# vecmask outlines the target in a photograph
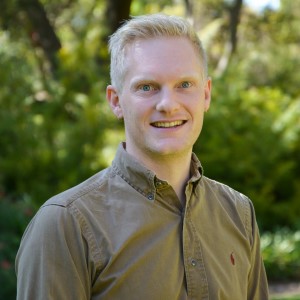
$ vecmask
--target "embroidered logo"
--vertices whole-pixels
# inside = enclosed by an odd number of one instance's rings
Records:
[[[235,265],[235,260],[234,253],[233,251],[230,255],[230,260],[232,265]]]

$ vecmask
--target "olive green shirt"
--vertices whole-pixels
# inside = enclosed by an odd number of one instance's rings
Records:
[[[22,240],[16,260],[17,284],[17,300],[65,300],[106,299],[151,300],[202,299],[219,300],[268,299],[268,290],[265,272],[260,252],[259,234],[252,204],[248,198],[226,186],[203,176],[200,163],[193,153],[191,167],[191,177],[186,186],[186,204],[184,208],[172,188],[168,183],[157,178],[155,174],[141,165],[120,146],[112,166],[100,172],[81,184],[50,199],[42,206],[27,228]]]

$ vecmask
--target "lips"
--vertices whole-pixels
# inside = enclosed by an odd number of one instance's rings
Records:
[[[181,120],[177,120],[177,121],[166,122],[158,121],[160,122],[155,122],[151,123],[151,125],[157,128],[171,128],[183,125],[186,121]]]

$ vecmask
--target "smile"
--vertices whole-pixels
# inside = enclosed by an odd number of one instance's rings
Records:
[[[167,128],[176,127],[184,124],[186,122],[181,120],[181,121],[164,122],[155,122],[151,124],[153,126],[159,128]]]

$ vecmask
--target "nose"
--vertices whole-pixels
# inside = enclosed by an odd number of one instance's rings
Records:
[[[161,112],[170,113],[177,111],[179,109],[180,105],[179,101],[178,101],[176,93],[172,89],[166,88],[163,89],[162,88],[156,105],[156,109]]]

